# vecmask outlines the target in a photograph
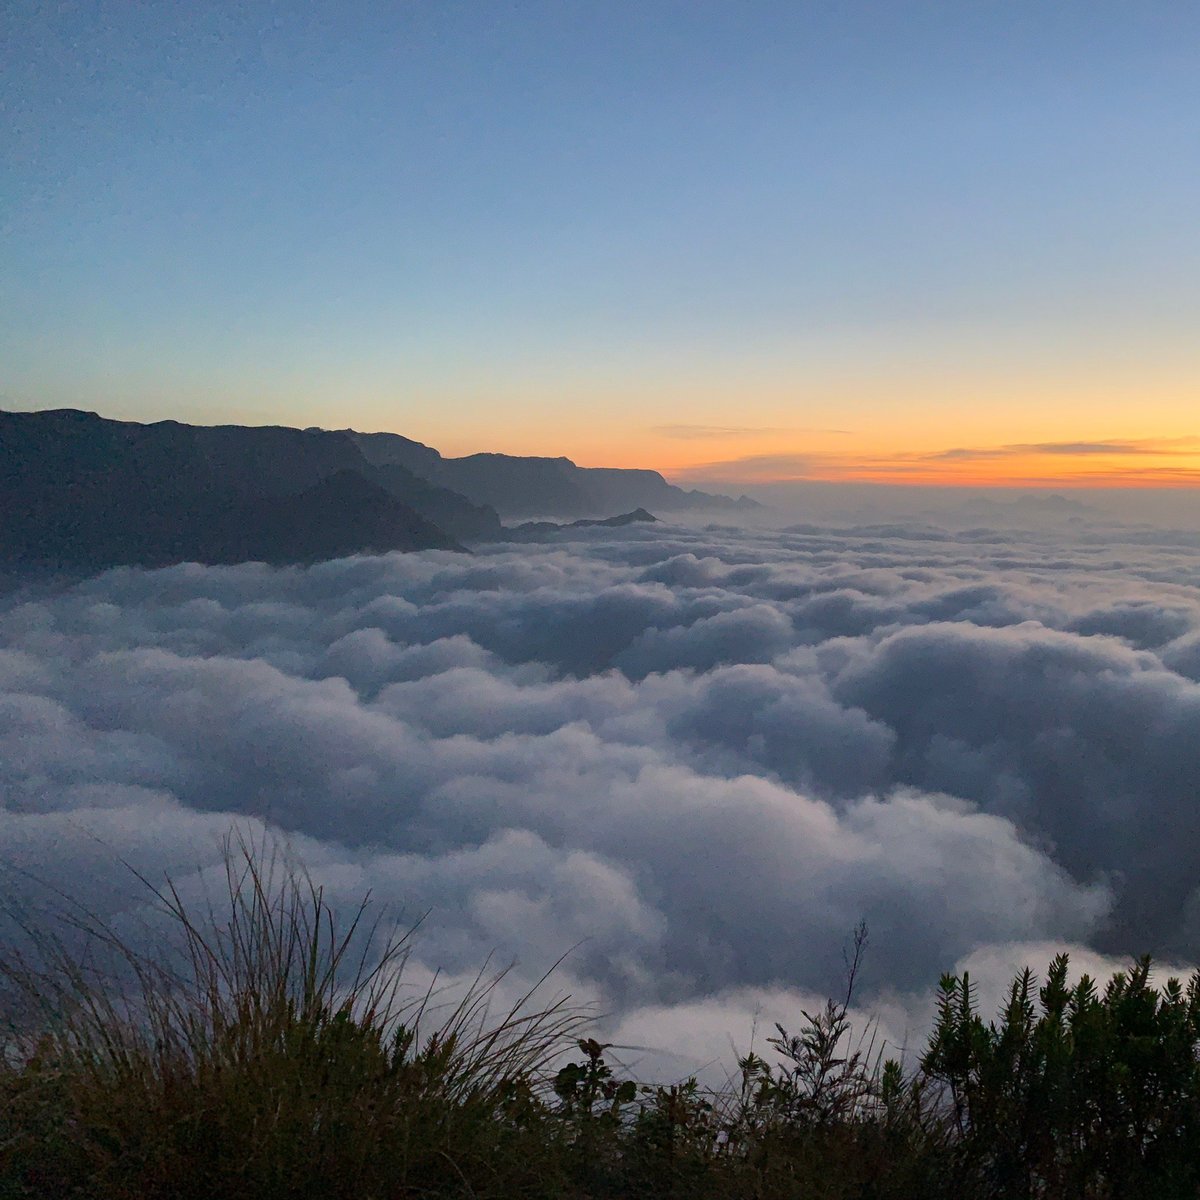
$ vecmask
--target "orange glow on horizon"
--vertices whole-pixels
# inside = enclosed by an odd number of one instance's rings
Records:
[[[624,438],[616,430],[606,438],[588,438],[585,453],[573,452],[572,446],[532,447],[515,439],[512,445],[488,446],[489,450],[518,455],[566,456],[581,467],[613,467],[657,470],[677,486],[719,485],[725,489],[790,482],[846,483],[977,488],[1136,488],[1200,488],[1200,438],[1116,439],[922,450],[830,449],[830,438],[813,439],[826,444],[818,448],[781,447],[767,439],[742,439],[703,447],[663,446],[661,439]],[[449,456],[475,452],[441,447]]]
[[[649,423],[659,412],[649,400],[641,409],[627,399],[577,408],[564,417],[510,421],[506,427],[472,431],[471,440],[429,438],[448,456],[485,450],[521,455],[566,456],[581,466],[654,469],[681,486],[720,486],[723,490],[793,481],[985,488],[1200,488],[1200,438],[1191,412],[1199,410],[1175,393],[1143,396],[1139,412],[1125,394],[1092,395],[1086,407],[1079,396],[1024,403],[1019,409],[986,400],[966,407],[940,396],[906,404],[852,397],[803,410],[802,417],[773,398],[732,405],[728,398],[700,397],[691,410],[674,406],[672,416],[686,412],[697,423]],[[1138,411],[1138,432],[1130,431],[1132,412]]]
[[[709,462],[665,472],[675,483],[686,484],[694,480],[730,486],[809,481],[814,482],[986,488],[1200,488],[1200,439],[1193,437],[1082,440],[912,452],[864,453],[822,451],[752,455]]]
[[[1127,469],[1078,471],[1071,474],[1029,471],[1024,473],[948,472],[890,472],[887,468],[850,470],[841,473],[813,474],[801,478],[814,482],[886,484],[890,485],[977,488],[1011,488],[1015,489],[1044,488],[1064,489],[1113,488],[1146,489],[1200,488],[1200,466],[1189,469],[1162,471]],[[756,483],[796,481],[796,477],[774,480],[756,479]]]

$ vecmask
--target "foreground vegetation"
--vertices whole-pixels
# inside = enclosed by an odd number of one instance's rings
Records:
[[[922,1059],[909,1069],[852,1045],[847,1013],[864,938],[856,937],[846,994],[770,1041],[775,1063],[753,1054],[742,1059],[726,1092],[706,1092],[693,1081],[653,1087],[620,1078],[576,1013],[560,1002],[538,1008],[529,996],[497,1012],[497,980],[482,977],[447,1010],[433,987],[414,999],[402,990],[406,938],[367,921],[365,906],[340,925],[321,891],[299,873],[242,845],[227,855],[228,898],[194,912],[170,885],[155,893],[166,924],[155,953],[138,953],[111,929],[77,911],[56,938],[37,931],[1,965],[4,1040],[0,1055],[0,1200],[37,1197],[107,1200],[460,1197],[531,1198],[671,1197],[722,1200],[939,1198],[1179,1198],[1200,1196],[1200,992],[1195,981],[1152,987],[1145,959],[1100,988],[1086,977],[1070,987],[1066,957],[1056,958],[1040,988],[1028,971],[1017,978],[996,1021],[983,1019],[968,976],[943,978],[934,1034]]]

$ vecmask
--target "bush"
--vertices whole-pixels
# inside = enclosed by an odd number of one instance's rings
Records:
[[[1112,1200],[1200,1196],[1200,984],[1151,986],[1149,959],[1115,976],[1102,993],[1089,978],[1069,987],[1067,957],[1056,958],[1040,990],[1028,970],[1019,975],[996,1022],[984,1023],[969,976],[943,978],[935,1028],[926,1053],[910,1072],[876,1052],[869,1038],[852,1047],[848,1013],[866,939],[861,928],[854,939],[844,995],[768,1041],[779,1061],[748,1054],[725,1092],[706,1091],[693,1079],[652,1087],[619,1077],[606,1057],[609,1047],[581,1034],[581,1015],[559,1002],[537,1009],[529,996],[493,1017],[498,977],[481,976],[452,1007],[430,990],[407,1000],[402,988],[408,934],[367,920],[367,902],[340,923],[319,887],[264,846],[228,845],[222,902],[193,912],[170,883],[151,891],[168,929],[154,953],[137,952],[105,925],[75,909],[59,938],[37,930],[0,967],[7,1043],[0,1054],[0,1200],[79,1198],[83,1200],[279,1200],[304,1197],[391,1200],[414,1197],[712,1200]]]
[[[1045,984],[1037,992],[1028,968],[1015,979],[997,1023],[985,1024],[979,1016],[969,976],[943,978],[936,1027],[921,1067],[927,1077],[945,1084],[956,1135],[957,1169],[963,1186],[978,1197],[1155,1197],[1162,1200],[1200,1195],[1200,984],[1194,976],[1186,987],[1172,978],[1160,992],[1151,986],[1149,957],[1113,976],[1102,994],[1086,974],[1073,988],[1067,985],[1068,959],[1065,954],[1053,959]]]

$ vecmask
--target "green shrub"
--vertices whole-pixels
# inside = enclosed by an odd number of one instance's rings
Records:
[[[1200,982],[1171,979],[1160,992],[1150,985],[1150,959],[1143,958],[1126,971],[1114,975],[1102,993],[1088,976],[1068,987],[1068,958],[1063,954],[1052,961],[1045,984],[1037,992],[1028,968],[1015,979],[997,1022],[985,1024],[978,1012],[969,976],[942,979],[936,1027],[921,1067],[927,1077],[945,1084],[957,1138],[957,1167],[963,1186],[979,1197],[1154,1197],[1164,1200],[1200,1195]]]

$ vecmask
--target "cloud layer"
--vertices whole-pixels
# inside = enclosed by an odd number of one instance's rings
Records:
[[[0,602],[0,842],[6,888],[25,905],[46,894],[28,876],[68,890],[118,921],[136,921],[141,903],[118,859],[199,888],[218,862],[220,836],[234,818],[282,829],[332,894],[353,903],[365,890],[426,920],[417,945],[424,965],[469,972],[491,951],[533,978],[571,947],[563,983],[602,1007],[631,1039],[687,1054],[754,1010],[837,987],[845,937],[861,917],[872,928],[865,1001],[895,1006],[971,955],[1006,964],[1021,945],[1071,942],[1113,955],[1149,950],[1191,960],[1200,950],[1200,551],[1169,538],[1132,540],[896,527],[807,528],[771,533],[673,528],[572,531],[549,545],[338,560],[306,569],[241,567],[114,571],[68,587],[11,593]]]

